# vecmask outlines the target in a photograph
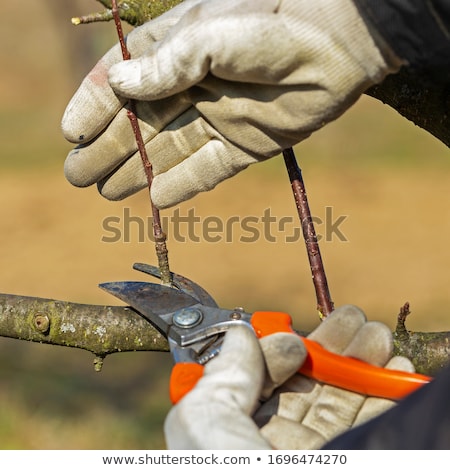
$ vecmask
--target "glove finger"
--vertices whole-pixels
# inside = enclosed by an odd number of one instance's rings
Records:
[[[62,130],[66,139],[75,143],[89,142],[103,130],[127,101],[122,97],[118,97],[110,86],[108,80],[108,72],[112,65],[119,63],[123,61],[120,45],[116,45],[108,51],[85,78],[66,108],[62,121]],[[186,0],[163,15],[131,31],[127,38],[127,46],[132,57],[139,57],[151,44],[164,38],[170,28],[182,17],[185,12],[202,0]]]
[[[388,360],[392,350],[392,335],[387,327],[377,322],[367,322],[364,313],[359,309],[353,306],[345,306],[335,310],[309,337],[336,353],[348,355],[380,365],[384,365]],[[298,400],[299,396],[284,397],[285,393],[279,398],[278,414],[294,421],[301,421],[302,426],[314,430],[314,443],[318,442],[318,436],[322,436],[324,442],[351,427],[366,398],[365,396],[343,390],[332,386],[325,385],[313,388],[315,398],[302,396],[293,413],[292,401]],[[298,390],[309,383],[303,381],[300,376],[296,383],[290,380],[290,390],[295,383]]]
[[[301,422],[305,425],[315,429],[319,429],[319,433],[327,440],[330,436],[323,434],[328,430],[332,433],[337,433],[351,426],[355,417],[365,402],[366,397],[361,395],[326,385],[322,386],[316,382],[301,375],[297,374],[286,383],[272,399],[262,405],[256,414],[258,424],[263,426],[274,413],[296,422]],[[384,365],[391,350],[390,345],[393,337],[386,326],[389,336],[385,335],[385,329],[378,324],[372,329],[371,322],[362,326],[357,335],[361,337],[350,343],[344,354]],[[375,411],[377,406],[381,409],[393,403],[387,400],[374,399],[374,405],[369,405],[367,413],[371,413],[370,406]],[[406,371],[411,368],[410,363],[402,358],[401,360],[389,361],[388,366],[404,367]],[[367,346],[368,350],[374,351],[374,358],[366,357],[363,344]],[[376,346],[380,340],[380,347],[381,353],[377,353]]]
[[[190,108],[170,124],[153,139],[147,142],[146,147],[147,154],[153,166],[154,179],[152,183],[152,199],[157,208],[163,209],[188,199],[203,191],[211,190],[220,182],[232,176],[258,160],[240,150],[224,139],[202,118],[194,108]],[[105,161],[109,156],[104,154],[105,148],[114,151],[111,146],[105,147],[95,141],[86,148],[78,149],[69,155],[66,165],[66,175],[73,184],[86,181],[90,183],[96,180],[115,164],[119,164],[115,170],[102,178],[99,185],[100,192],[107,199],[118,200],[128,196],[147,186],[147,181],[143,170],[139,152],[133,155],[121,164],[119,158],[110,158],[115,161],[110,164],[98,162],[103,168],[95,171],[95,177],[89,173],[92,158],[101,159],[103,154]],[[80,164],[77,159],[81,153],[83,159]]]
[[[351,305],[345,305],[335,309],[333,313],[322,322],[308,337],[317,342],[330,351],[341,355],[345,349],[352,341],[354,337],[359,330],[367,321],[364,313],[358,307]]]
[[[227,331],[220,355],[206,365],[204,375],[192,391],[183,398],[170,412],[166,420],[164,429],[168,448],[175,449],[269,449],[269,445],[261,436],[257,427],[249,415],[257,400],[262,387],[264,372],[264,361],[258,341],[250,328],[238,326]]]
[[[322,388],[318,397],[306,414],[302,424],[310,428],[315,430],[327,441],[339,434],[348,429],[353,425],[355,418],[365,399],[365,396],[338,388],[326,385],[325,384]]]
[[[324,437],[314,430],[302,424],[280,416],[274,415],[267,424],[260,431],[262,436],[276,449],[284,450],[302,449],[306,450],[313,449],[319,449],[324,445],[325,441]]]
[[[145,56],[136,60],[118,64],[111,68],[109,78],[110,85],[122,96],[151,100],[165,97],[183,91],[201,81],[210,71],[216,76],[229,79],[243,75],[237,70],[233,71],[233,68],[247,68],[247,64],[254,62],[255,56],[249,44],[261,42],[265,35],[262,29],[273,30],[277,23],[263,21],[265,14],[275,12],[280,0],[260,0],[257,7],[251,2],[218,1],[213,0],[201,4],[187,12],[161,43],[150,47]],[[261,70],[255,65],[254,80],[259,82],[261,75]],[[274,39],[286,37],[286,30],[281,28],[280,34],[273,34]],[[242,65],[235,64],[234,57],[239,57],[239,61]],[[246,69],[246,78],[252,80]],[[239,41],[233,41],[234,37],[239,37]],[[232,47],[227,46],[233,40]],[[267,52],[272,51],[268,47]]]
[[[137,152],[136,139],[129,120],[126,109],[122,108],[108,126],[107,130],[87,145],[81,145],[70,152],[65,161],[65,176],[71,184],[81,187],[85,187],[95,183],[106,177],[117,168],[130,156]],[[155,174],[168,168],[166,161],[173,162],[169,159],[162,158],[160,154],[164,156],[168,154],[172,155],[176,154],[171,146],[157,149],[158,153],[149,148],[150,142],[163,128],[170,132],[173,127],[182,126],[186,120],[191,119],[190,104],[179,95],[172,98],[151,104],[145,103],[137,103],[136,112],[139,118],[139,124],[143,140],[146,144],[147,154],[153,165],[153,170]],[[140,178],[145,177],[141,162],[141,166],[138,170]],[[140,159],[139,153],[136,158]]]
[[[366,396],[347,391],[332,386],[324,385],[319,396],[303,420],[303,424],[315,429],[328,440],[351,427],[354,423],[355,419],[361,411],[366,400]],[[387,363],[392,354],[393,346],[392,333],[386,325],[378,322],[368,322],[362,324],[353,337],[342,352],[343,355],[353,357],[381,367]],[[335,335],[340,335],[343,328],[349,323],[348,316],[356,313],[363,320],[363,313],[353,308],[347,308],[338,315],[343,318],[339,329],[335,330]],[[381,410],[388,406],[387,400],[371,401],[361,417],[376,413],[377,407]],[[328,318],[333,318],[336,312]]]
[[[341,354],[353,357],[380,367],[384,367],[391,357],[393,350],[393,338],[392,333],[388,327],[384,324],[379,322],[372,321],[364,324],[362,326],[349,344]]]
[[[396,404],[395,402],[390,400],[372,397],[368,397],[364,402],[364,403],[355,419],[354,426],[359,425],[377,416],[386,411]],[[393,356],[387,363],[385,367],[388,369],[396,370],[400,370],[411,373],[415,372],[414,366],[408,358],[401,356]]]
[[[61,124],[63,135],[68,141],[76,143],[82,143],[90,141],[102,131],[123,105],[126,100],[117,96],[109,85],[107,78],[107,73],[111,65],[122,60],[120,46],[116,45],[102,58],[85,78],[65,109]]]
[[[153,180],[151,195],[156,206],[161,209],[167,208],[191,198],[199,193],[211,190],[222,181],[233,176],[258,160],[240,150],[224,140],[212,139],[204,145],[195,153],[175,167],[166,172],[159,175]]]
[[[273,415],[277,415],[295,422],[301,422],[321,392],[322,386],[316,381],[299,374],[294,374],[284,385],[277,389],[271,398],[263,403],[254,414],[254,418],[258,426],[262,427],[268,423]]]
[[[354,423],[355,417],[365,401],[364,396],[326,385],[321,385],[317,382],[300,375],[296,374],[276,393],[272,399],[262,405],[255,415],[255,420],[261,428],[261,435],[276,448],[285,449],[289,448],[316,449],[321,447],[331,438],[349,429]]]
[[[393,356],[388,362],[385,367],[388,369],[395,370],[401,370],[407,372],[413,373],[415,372],[415,368],[413,364],[407,357],[401,356]]]
[[[336,309],[321,325],[308,336],[308,338],[316,341],[329,350],[336,353],[357,358],[363,361],[379,366],[384,366],[391,357],[393,349],[393,341],[392,334],[387,326],[379,322],[367,322],[365,315],[360,309],[352,305],[346,305]]]
[[[260,426],[266,423],[272,414],[277,414],[297,422],[303,421],[314,405],[319,400],[323,387],[317,382],[301,375],[296,374],[282,387],[276,395],[258,410],[256,418]],[[360,309],[351,305],[347,305],[338,308],[311,333],[308,338],[318,342],[328,349],[336,353],[342,353],[352,341],[354,337],[366,322],[366,317]]]
[[[261,395],[263,399],[270,397],[274,390],[288,380],[300,368],[307,356],[307,351],[300,337],[289,333],[277,333],[260,339],[260,344],[265,360],[267,373],[262,393]]]
[[[134,135],[126,115],[126,110],[122,109],[111,123],[109,127],[110,132],[103,134],[97,139],[91,142],[86,146],[81,145],[73,149],[66,158],[64,166],[64,171],[66,179],[72,184],[78,187],[86,187],[92,185],[111,172],[127,157],[130,151],[135,152],[136,143]]]
[[[339,434],[349,428],[363,423],[377,416],[392,407],[395,403],[389,400],[371,397],[367,398],[327,386],[323,387],[317,383],[300,375],[294,375],[280,390],[272,399],[262,405],[255,415],[256,421],[261,427],[261,434],[274,447],[280,449],[318,449],[334,434]],[[387,368],[414,372],[413,364],[406,358],[395,355],[386,365]],[[335,412],[349,406],[348,414]],[[362,404],[355,418],[351,411],[357,409]]]

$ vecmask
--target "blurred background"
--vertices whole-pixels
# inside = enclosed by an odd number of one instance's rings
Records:
[[[63,176],[63,161],[71,147],[60,134],[60,122],[64,109],[85,74],[117,40],[113,23],[72,26],[69,18],[100,9],[95,0],[18,0],[4,3],[0,20],[0,182],[1,292],[84,303],[119,304],[96,286],[103,281],[146,279],[131,268],[134,261],[156,263],[153,245],[136,224],[130,224],[127,236],[113,243],[105,221],[115,220],[119,229],[126,213],[146,221],[151,212],[146,191],[115,204],[102,199],[95,188],[80,189],[72,187]],[[450,272],[449,219],[450,155],[447,147],[388,107],[365,96],[344,117],[326,127],[296,149],[305,180],[332,295],[335,304],[353,303],[361,307],[372,320],[383,320],[394,330],[398,309],[409,300],[412,312],[406,326],[415,331],[450,330],[448,280]],[[0,338],[0,449],[163,449],[162,423],[170,405],[166,392],[172,360],[166,353],[121,353],[106,358],[102,373],[94,373],[90,352]],[[216,189],[161,214],[169,220],[176,209],[181,216],[194,212],[201,222],[214,215],[225,224],[233,218],[251,217],[255,241],[245,242],[250,234],[239,222],[206,241],[200,225],[194,226],[199,240],[172,240],[170,226],[168,243],[171,269],[197,281],[212,293],[223,307],[289,311],[298,329],[309,330],[318,325],[314,293],[304,245],[294,232],[297,214],[281,156],[251,168]],[[284,232],[275,221],[268,228],[261,221],[268,210],[276,222],[288,216]]]

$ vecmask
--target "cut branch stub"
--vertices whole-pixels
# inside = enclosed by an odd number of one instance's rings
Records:
[[[443,368],[450,364],[450,332],[416,332],[408,331],[405,324],[407,317],[411,313],[409,302],[406,302],[401,308],[397,318],[397,325],[393,335],[394,341],[394,354],[409,358],[413,364],[417,372],[433,376]]]

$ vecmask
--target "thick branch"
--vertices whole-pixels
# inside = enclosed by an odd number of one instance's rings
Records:
[[[6,294],[0,294],[0,336],[88,350],[101,358],[113,353],[132,351],[168,351],[167,341],[149,322],[132,309],[127,307],[80,304],[48,299]],[[430,333],[408,332],[404,325],[405,316],[394,333],[395,354],[407,356],[414,364],[418,372],[433,375],[445,366],[450,364],[450,332],[434,332]]]
[[[380,85],[368,89],[367,94],[389,105],[410,121],[427,131],[448,146],[450,145],[450,69],[426,69],[418,71],[414,71],[408,68],[403,68],[398,74],[388,76]]]
[[[24,340],[85,349],[101,357],[117,352],[134,351],[168,351],[168,346],[166,338],[146,320],[131,308],[116,306],[107,306],[80,304],[48,299],[5,294],[0,294],[0,336]]]
[[[406,319],[410,312],[408,301],[400,310],[398,316],[396,329],[394,333],[394,351],[396,355],[400,355],[408,357],[413,363],[417,372],[434,375],[441,369],[447,365],[450,365],[450,332],[433,332],[425,333],[407,331],[405,324]]]
[[[396,337],[394,332],[394,350],[396,355],[408,357],[414,365],[417,372],[433,376],[443,368],[450,364],[450,332],[408,332],[408,337],[402,340]]]

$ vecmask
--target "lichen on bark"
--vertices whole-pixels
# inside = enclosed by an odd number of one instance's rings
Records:
[[[97,370],[101,368],[103,358],[114,353],[132,351],[169,351],[168,343],[165,337],[137,312],[129,307],[82,304],[49,299],[7,294],[0,294],[0,336],[30,341],[83,349],[91,352],[95,355],[94,364]],[[450,363],[450,332],[411,332],[405,329],[404,317],[393,334],[396,355],[402,355],[409,358],[415,366],[417,371],[424,374],[433,375]],[[304,336],[309,332],[298,332]]]
[[[394,353],[397,355],[408,357],[414,365],[417,372],[423,373],[433,376],[444,367],[450,364],[450,332],[415,332],[409,331],[406,327],[406,319],[411,312],[408,301],[401,308],[397,318],[397,325],[393,334],[394,344]]]
[[[97,357],[103,358],[110,354],[129,351],[168,351],[167,339],[144,318],[131,308],[118,306],[89,305],[49,299],[7,294],[0,294],[0,336],[30,341],[83,349],[90,351]]]

